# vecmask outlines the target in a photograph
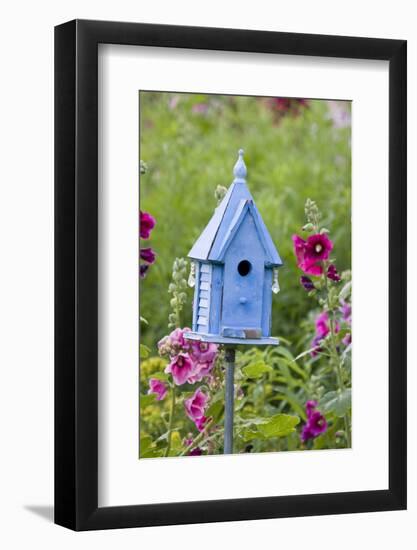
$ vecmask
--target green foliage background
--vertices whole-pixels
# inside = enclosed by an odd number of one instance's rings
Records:
[[[145,246],[152,246],[158,256],[155,264],[150,267],[147,277],[141,281],[140,301],[141,313],[150,323],[141,328],[141,340],[155,355],[157,341],[167,333],[167,321],[170,310],[168,290],[174,257],[185,257],[210,218],[216,205],[214,191],[217,185],[229,186],[233,179],[232,172],[239,148],[244,148],[248,174],[248,186],[284,262],[280,272],[281,292],[273,298],[272,335],[287,337],[296,352],[306,349],[305,332],[299,329],[311,309],[311,301],[299,284],[300,272],[296,265],[291,238],[294,233],[301,234],[305,202],[308,197],[316,201],[323,214],[323,225],[329,228],[335,245],[333,253],[339,272],[351,267],[351,133],[349,125],[339,127],[333,120],[331,107],[342,109],[349,120],[351,102],[329,102],[321,100],[309,100],[307,108],[302,108],[297,115],[289,113],[280,118],[266,98],[167,93],[140,92],[140,157],[148,166],[148,172],[141,176],[140,187],[141,210],[150,212],[158,222]],[[190,288],[190,304],[184,311],[183,326],[190,326],[192,292]]]

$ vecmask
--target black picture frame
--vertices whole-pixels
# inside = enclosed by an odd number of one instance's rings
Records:
[[[55,27],[55,523],[76,530],[87,530],[317,515],[406,509],[406,94],[406,40],[395,40],[241,30],[79,20],[75,20]],[[160,504],[98,507],[98,313],[98,45],[107,43],[212,50],[214,56],[216,50],[378,60],[389,61],[389,403],[389,489],[328,494],[315,494]]]

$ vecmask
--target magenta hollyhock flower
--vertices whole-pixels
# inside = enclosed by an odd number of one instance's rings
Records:
[[[187,415],[196,425],[199,431],[203,431],[205,425],[208,419],[205,416],[205,411],[209,397],[198,387],[194,394],[189,398],[184,401],[184,405]]]
[[[150,234],[156,223],[156,221],[150,213],[140,211],[140,237],[143,239],[148,239],[150,236]]]
[[[289,113],[295,115],[299,114],[301,107],[307,107],[309,102],[305,99],[289,98],[274,97],[276,98],[271,98],[270,102],[269,102],[273,109],[277,111],[282,114]]]
[[[341,279],[340,275],[338,273],[335,265],[334,264],[330,264],[327,271],[327,278],[328,278],[336,282],[339,282]]]
[[[317,407],[318,404],[317,401],[313,400],[308,400],[305,405],[306,412],[307,416],[309,419],[312,413]]]
[[[315,263],[319,261],[323,261],[328,259],[331,252],[333,248],[333,242],[328,238],[326,234],[315,234],[308,237],[306,242],[305,251],[305,258],[307,262]]]
[[[203,342],[193,340],[195,341],[191,341],[190,354],[193,360],[200,363],[209,363],[213,362],[216,356],[218,349],[218,345],[214,343]]]
[[[307,274],[318,276],[322,274],[322,268],[320,265],[316,265],[312,262],[306,258],[306,241],[297,235],[293,235],[292,238],[294,246],[294,251],[296,256],[297,262],[298,267]]]
[[[315,321],[316,335],[319,337],[324,338],[330,331],[330,329],[328,323],[329,319],[328,314],[326,311],[318,315]]]
[[[324,416],[321,412],[316,409],[317,405],[316,401],[311,400],[306,402],[305,408],[306,408],[307,419],[306,423],[302,429],[300,436],[302,442],[305,443],[307,440],[312,439],[325,432],[327,428],[327,422]]]
[[[162,381],[154,378],[149,379],[149,387],[148,394],[152,394],[153,393],[157,395],[157,400],[159,401],[164,399],[166,395],[168,390],[168,386]]]
[[[315,289],[315,287],[312,281],[309,277],[305,276],[301,276],[300,279],[300,283],[304,288],[306,291],[310,291]]]
[[[292,238],[298,267],[303,270],[307,274],[316,275],[321,275],[323,271],[322,267],[319,263],[329,258],[330,253],[333,248],[333,244],[326,234],[315,234],[308,237],[306,241],[297,235],[293,235]]]
[[[141,248],[140,251],[140,258],[149,264],[153,264],[155,261],[156,255],[153,249],[149,247],[150,248]]]
[[[329,334],[330,330],[329,316],[327,311],[324,311],[317,316],[315,321],[315,325],[316,335],[313,340],[311,346],[314,349],[310,352],[312,357],[316,357],[318,353],[322,351],[322,349],[320,346],[320,342]],[[340,325],[336,320],[334,328],[336,334],[340,331]]]
[[[316,334],[319,337],[324,338],[330,331],[329,316],[327,310],[318,315],[315,322]],[[340,330],[340,325],[336,320],[334,329],[337,334]]]
[[[317,336],[313,338],[311,345],[312,351],[311,350],[311,355],[312,357],[316,357],[319,353],[323,351],[322,347],[320,346],[320,342],[324,339],[321,337]]]
[[[202,454],[202,450],[198,447],[197,447],[193,449],[188,453],[188,456],[201,456]]]
[[[149,268],[149,265],[147,264],[141,264],[140,267],[140,278],[145,278],[146,275]]]
[[[193,370],[193,363],[187,353],[180,353],[173,357],[168,365],[165,370],[166,373],[171,373],[175,384],[177,385],[181,385],[185,383]]]
[[[309,431],[313,437],[316,437],[327,430],[327,422],[323,414],[319,410],[315,410],[311,415],[308,422],[309,426]]]

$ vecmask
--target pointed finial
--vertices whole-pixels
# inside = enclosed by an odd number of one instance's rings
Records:
[[[240,149],[238,153],[239,156],[234,168],[233,172],[235,177],[234,182],[245,182],[245,180],[247,172],[246,166],[243,159],[244,150]]]

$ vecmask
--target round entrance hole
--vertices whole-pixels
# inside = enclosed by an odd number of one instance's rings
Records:
[[[239,262],[238,267],[237,266],[238,271],[241,276],[247,276],[251,270],[252,265],[251,264],[248,260],[241,260],[243,261]]]

